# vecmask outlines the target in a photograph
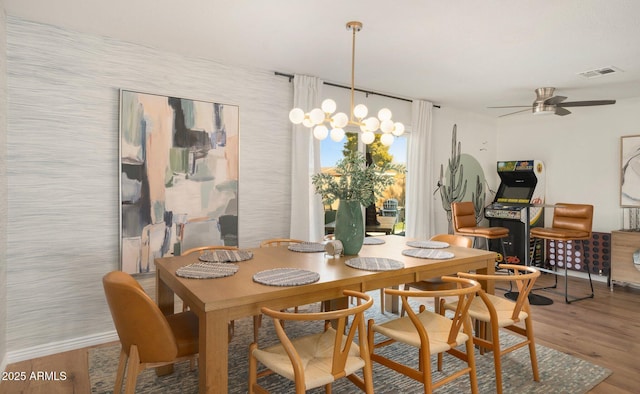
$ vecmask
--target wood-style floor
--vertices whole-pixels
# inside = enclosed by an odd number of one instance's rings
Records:
[[[554,304],[547,306],[533,306],[534,326],[538,343],[589,361],[612,370],[614,373],[590,392],[596,394],[637,393],[640,385],[640,289],[616,286],[613,293],[604,283],[594,282],[596,297],[566,305],[563,296],[545,291],[536,292],[554,299]],[[66,371],[67,379],[58,381],[30,380],[20,382],[1,381],[0,386],[0,393],[60,394],[79,393],[91,393],[88,375],[87,349],[82,349],[8,365],[6,372],[25,372],[28,376],[33,371]],[[587,290],[588,282],[583,279],[571,278],[569,283],[570,293],[578,294]],[[551,283],[554,278],[550,275],[542,275],[539,284]]]

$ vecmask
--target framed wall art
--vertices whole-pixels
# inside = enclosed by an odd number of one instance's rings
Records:
[[[238,106],[124,90],[120,90],[120,231],[121,270],[133,274],[155,272],[154,258],[178,255],[190,248],[206,245],[238,245],[239,110]]]
[[[621,150],[620,195],[620,203],[621,207],[640,207],[640,135],[634,135],[630,136],[621,136]]]

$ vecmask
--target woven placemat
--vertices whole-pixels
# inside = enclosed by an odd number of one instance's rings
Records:
[[[371,271],[383,271],[394,270],[404,268],[404,263],[396,260],[386,258],[364,257],[358,257],[346,261],[345,264],[353,268]]]
[[[250,251],[236,250],[215,250],[213,251],[207,251],[199,256],[199,260],[203,262],[217,263],[234,262],[238,262],[248,260],[252,258],[254,254]]]
[[[407,256],[428,259],[448,259],[454,257],[453,253],[440,250],[430,249],[407,249],[402,251],[402,254]]]
[[[446,248],[450,246],[448,243],[439,241],[430,241],[426,240],[428,241],[408,241],[406,244],[411,247],[423,248],[436,249]]]
[[[271,286],[296,286],[308,284],[316,282],[320,279],[320,275],[316,272],[302,269],[290,268],[277,268],[258,272],[253,276],[253,280],[258,283]]]
[[[226,277],[234,275],[238,271],[239,267],[235,264],[221,263],[206,263],[202,262],[188,265],[180,268],[176,271],[176,275],[184,278],[197,279],[205,279]]]
[[[363,245],[378,245],[383,244],[386,242],[382,239],[373,237],[365,237],[363,243]]]
[[[323,243],[313,242],[303,242],[289,245],[288,248],[289,250],[297,252],[325,252],[325,246]]]

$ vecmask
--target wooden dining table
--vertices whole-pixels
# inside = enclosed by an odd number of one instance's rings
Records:
[[[175,274],[180,267],[199,262],[196,254],[155,259],[157,301],[160,308],[167,315],[175,312],[174,295],[180,297],[199,318],[199,393],[226,393],[228,385],[228,323],[233,320],[260,314],[260,308],[265,307],[280,309],[322,301],[342,298],[345,289],[364,292],[459,272],[474,270],[480,273],[493,274],[496,254],[489,251],[451,246],[443,250],[453,253],[454,257],[446,259],[428,259],[405,256],[402,251],[411,248],[405,244],[409,239],[401,236],[390,235],[377,237],[383,244],[363,246],[358,256],[331,256],[321,252],[297,252],[289,250],[287,246],[243,249],[254,253],[251,259],[235,263],[240,267],[234,275],[216,279],[186,279]],[[270,286],[254,282],[253,277],[256,273],[276,268],[295,268],[318,272],[319,278],[318,282],[297,286]],[[356,257],[374,257],[391,259],[403,263],[403,268],[385,271],[371,271],[349,267],[345,262]],[[482,283],[486,291],[493,293],[493,283]]]

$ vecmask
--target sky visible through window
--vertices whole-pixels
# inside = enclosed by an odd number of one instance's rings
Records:
[[[335,142],[329,138],[321,141],[321,167],[333,167],[338,160],[342,158],[342,152],[345,140],[341,142]],[[394,156],[393,162],[406,165],[407,161],[407,138],[403,136],[403,137],[395,139],[393,144],[389,147],[389,153]]]

